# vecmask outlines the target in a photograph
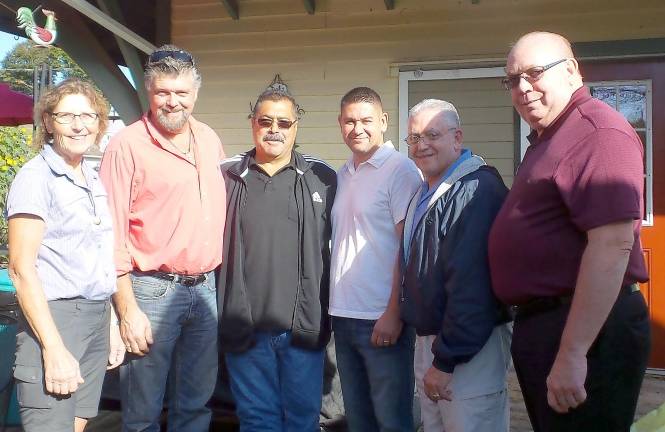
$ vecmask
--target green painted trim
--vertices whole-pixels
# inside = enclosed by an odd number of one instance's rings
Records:
[[[62,26],[58,34],[60,45],[79,65],[97,85],[118,113],[125,124],[129,124],[139,119],[142,113],[141,104],[136,91],[122,73],[108,53],[107,48],[97,39],[84,20],[83,15],[71,8],[62,8],[59,15],[62,22],[66,22],[68,26]],[[143,85],[139,82],[137,86]]]
[[[620,57],[662,56],[665,56],[665,38],[654,38],[652,39],[618,40],[614,41],[578,42],[572,44],[573,51],[577,58]]]

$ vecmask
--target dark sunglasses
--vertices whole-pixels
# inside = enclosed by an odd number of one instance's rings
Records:
[[[506,90],[510,90],[518,86],[522,78],[531,84],[539,80],[547,70],[561,63],[565,62],[569,58],[564,58],[546,65],[544,66],[535,66],[523,72],[515,74],[510,74],[501,80],[503,86]]]
[[[272,127],[273,123],[276,122],[279,129],[286,130],[290,129],[297,121],[297,120],[292,121],[287,119],[278,119],[267,117],[263,117],[256,120],[258,125],[262,128],[268,128]]]
[[[172,58],[179,61],[183,62],[188,63],[194,66],[195,64],[194,60],[191,54],[188,53],[181,50],[176,51],[170,50],[165,51],[156,51],[151,54],[148,59],[149,64],[160,62],[166,58]]]

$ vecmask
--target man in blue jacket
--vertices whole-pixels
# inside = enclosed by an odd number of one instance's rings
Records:
[[[506,375],[509,363],[510,330],[507,324],[508,314],[492,294],[487,253],[487,240],[490,227],[507,193],[507,189],[496,169],[487,166],[483,159],[462,146],[463,135],[457,111],[453,105],[445,101],[428,99],[410,109],[407,142],[410,154],[426,180],[409,205],[405,222],[403,240],[403,278],[401,316],[405,323],[416,328],[417,336],[414,366],[417,387],[420,395],[421,413],[425,432],[444,430],[448,432],[503,432],[509,430],[509,411],[506,387]]]

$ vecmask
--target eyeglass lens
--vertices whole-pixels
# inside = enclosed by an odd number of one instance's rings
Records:
[[[84,125],[90,125],[94,123],[98,118],[98,114],[94,113],[84,113],[78,114],[62,112],[52,114],[56,122],[62,124],[69,124],[73,122],[77,116]]]
[[[508,75],[504,78],[501,81],[505,89],[510,90],[518,86],[522,78],[526,80],[531,83],[538,81],[542,76],[544,72],[555,66],[568,60],[567,58],[564,58],[551,63],[544,66],[539,66],[533,67],[523,72],[516,74],[512,74]]]

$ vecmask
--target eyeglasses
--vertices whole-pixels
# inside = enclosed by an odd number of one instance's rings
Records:
[[[55,121],[60,124],[71,124],[77,116],[84,125],[92,125],[98,120],[99,116],[97,113],[85,113],[77,114],[66,112],[51,112],[50,115],[52,115]]]
[[[451,127],[443,133],[433,130],[426,131],[422,134],[409,134],[404,140],[404,141],[408,147],[413,147],[426,140],[429,142],[433,142],[439,139],[447,133],[451,131],[455,131],[459,129],[455,127]]]
[[[148,64],[156,63],[161,61],[167,58],[172,58],[179,61],[191,64],[194,67],[195,63],[192,55],[187,52],[180,50],[167,50],[165,51],[156,51],[151,54],[148,59]]]
[[[535,66],[523,72],[515,74],[509,74],[501,81],[503,86],[506,90],[510,90],[518,86],[523,77],[528,82],[532,84],[542,78],[542,76],[546,71],[555,66],[568,60],[568,58],[564,58],[543,66]]]
[[[290,129],[298,120],[294,120],[292,121],[288,119],[279,119],[268,117],[263,117],[256,120],[258,125],[262,128],[271,128],[276,121],[278,129],[286,130]]]

